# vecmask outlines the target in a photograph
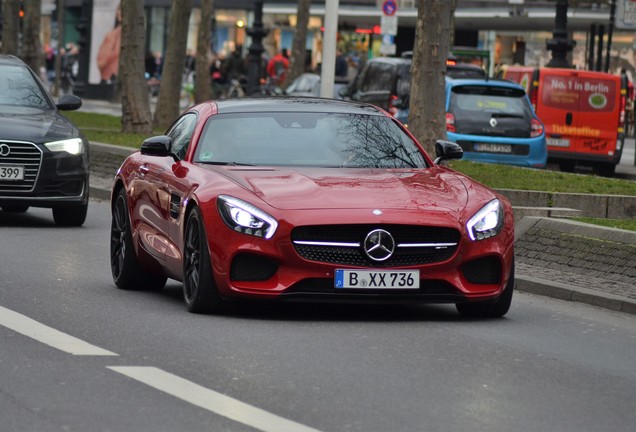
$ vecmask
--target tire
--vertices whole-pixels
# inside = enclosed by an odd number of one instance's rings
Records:
[[[601,163],[594,166],[594,170],[597,175],[604,177],[613,177],[615,174],[616,165],[611,163]]]
[[[572,161],[563,161],[558,163],[560,171],[569,173],[573,173],[574,172],[576,167],[576,163]]]
[[[25,205],[3,205],[1,210],[7,213],[25,213],[29,208],[29,206]]]
[[[75,206],[53,207],[52,212],[55,223],[60,226],[71,227],[79,227],[85,222],[88,208],[88,203]]]
[[[157,291],[162,289],[166,282],[167,278],[162,275],[152,274],[144,270],[140,264],[135,253],[129,221],[125,190],[121,189],[117,194],[112,210],[112,214],[110,248],[110,254],[111,272],[115,283],[118,288],[126,290],[142,290]]]
[[[199,209],[195,207],[188,215],[185,229],[183,259],[183,273],[184,277],[183,288],[184,300],[189,311],[193,313],[221,312],[224,308],[224,302],[218,293],[213,277],[207,238]]]
[[[477,318],[498,318],[504,316],[508,311],[511,304],[515,282],[515,272],[514,261],[513,261],[508,282],[500,296],[493,300],[478,302],[457,303],[456,307],[461,316]]]

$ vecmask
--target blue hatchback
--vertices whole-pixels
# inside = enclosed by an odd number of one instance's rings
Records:
[[[460,145],[465,153],[463,159],[479,162],[496,163],[542,168],[546,165],[547,151],[544,127],[542,123],[537,117],[523,88],[515,83],[505,81],[481,79],[454,79],[446,78],[446,126],[448,139]]]

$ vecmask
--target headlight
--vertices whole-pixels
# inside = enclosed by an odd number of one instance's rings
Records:
[[[84,153],[84,146],[81,138],[75,138],[71,139],[63,140],[53,142],[45,143],[45,145],[50,151],[55,152],[60,152],[65,151],[73,155],[78,155]]]
[[[273,217],[254,206],[246,202],[230,196],[222,195],[218,197],[218,208],[224,222],[232,229],[238,232],[268,239],[272,237],[277,229],[278,223]]]
[[[499,201],[496,199],[489,203],[480,210],[467,222],[466,226],[469,236],[473,241],[486,239],[497,235],[500,231],[503,225],[503,209]]]

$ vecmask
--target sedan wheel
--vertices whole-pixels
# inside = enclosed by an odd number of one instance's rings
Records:
[[[513,261],[508,282],[502,293],[498,298],[489,301],[469,303],[457,303],[456,307],[460,315],[467,317],[494,318],[498,318],[504,316],[508,311],[510,307],[515,283],[515,270],[514,261]]]
[[[60,226],[75,227],[81,226],[85,221],[87,215],[88,203],[82,205],[63,207],[54,207],[52,210],[54,220],[56,224]]]
[[[11,213],[22,213],[26,212],[29,208],[29,206],[25,205],[4,205],[1,207],[4,212]]]
[[[220,312],[223,308],[224,301],[220,298],[213,279],[207,238],[199,209],[195,207],[188,215],[185,233],[185,241],[183,259],[183,269],[184,277],[183,286],[184,300],[189,311],[195,313]]]
[[[112,211],[112,215],[110,249],[111,270],[114,281],[118,288],[130,290],[161,290],[165,284],[167,279],[165,276],[148,273],[141,267],[135,254],[128,215],[125,190],[121,189],[118,193]]]

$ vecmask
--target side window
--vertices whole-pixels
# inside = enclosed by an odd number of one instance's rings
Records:
[[[172,140],[172,152],[177,155],[178,158],[182,160],[185,156],[196,124],[197,116],[193,113],[189,113],[180,118],[170,129],[167,134]]]
[[[391,87],[395,80],[395,67],[388,64],[374,63],[370,65],[360,90],[364,92],[375,91],[391,91]]]

